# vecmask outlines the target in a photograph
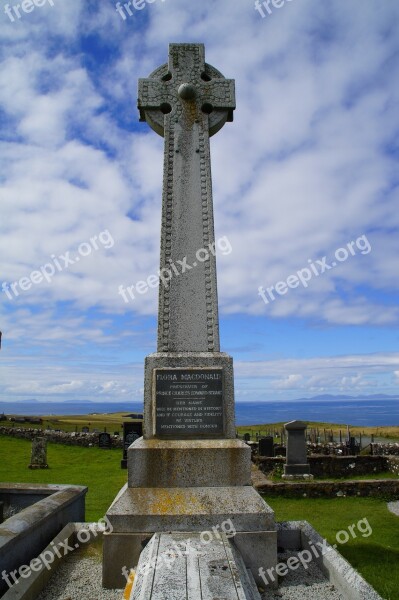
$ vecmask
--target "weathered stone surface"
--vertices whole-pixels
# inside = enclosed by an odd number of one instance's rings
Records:
[[[150,539],[152,534],[146,533],[141,534],[121,533],[104,533],[103,540],[103,559],[102,582],[103,587],[109,589],[123,589],[126,585],[126,575],[132,569],[136,567],[143,549]]]
[[[48,469],[47,458],[47,442],[46,438],[42,437],[35,437],[32,441],[31,461],[29,467],[31,469]]]
[[[167,488],[186,487],[210,487],[245,486],[250,485],[251,451],[247,444],[239,440],[159,440],[155,439],[147,440],[141,438],[133,443],[128,450],[128,487],[163,487]]]
[[[261,586],[265,584],[259,574],[261,567],[266,572],[269,568],[274,567],[277,563],[277,531],[258,531],[256,532],[237,532],[234,538],[234,543],[241,555],[246,566],[250,569],[256,583]],[[275,587],[272,582],[270,587]]]
[[[235,104],[234,81],[225,79],[215,68],[205,64],[205,52],[203,44],[169,44],[169,64],[156,69],[148,78],[139,80],[138,104],[141,120],[145,121],[159,134],[165,137],[165,153],[162,212],[161,255],[160,269],[167,283],[160,282],[159,291],[158,352],[219,352],[219,332],[215,256],[208,248],[214,244],[214,231],[209,136],[219,130],[227,120],[231,120]],[[188,267],[176,274],[171,265],[177,267],[185,259]],[[205,260],[196,253],[204,249],[208,251]]]
[[[275,530],[274,512],[251,486],[166,488],[129,488],[125,485],[122,489],[107,512],[107,516],[110,521],[115,532],[141,532],[188,531],[202,531],[222,523],[230,519],[233,523],[236,531],[264,531]]]
[[[25,496],[33,498],[34,503],[4,521],[0,528],[0,562],[2,569],[9,573],[24,564],[29,565],[30,561],[41,553],[46,545],[57,535],[61,528],[71,522],[85,520],[85,496],[87,492],[87,487],[66,485],[26,484],[0,483],[0,497],[4,498],[6,504],[24,505],[24,501],[18,501],[15,496]],[[5,581],[0,579],[0,596],[7,588]]]
[[[227,598],[231,600],[250,600],[255,597],[248,588],[248,581],[246,575],[245,568],[239,558],[237,551],[233,552],[232,546],[226,536],[222,534],[210,540],[204,540],[197,534],[155,534],[143,552],[139,563],[132,591],[129,600],[139,600],[146,598],[153,600],[181,600],[183,594],[190,600],[208,600],[212,598]],[[242,584],[245,577],[246,585]]]

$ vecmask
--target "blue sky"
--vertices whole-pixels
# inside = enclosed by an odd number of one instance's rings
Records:
[[[117,287],[132,285],[158,271],[163,140],[139,120],[136,106],[137,82],[167,60],[169,42],[204,42],[207,61],[236,82],[237,106],[234,119],[211,140],[216,239],[227,237],[233,251],[217,254],[221,349],[234,357],[237,401],[284,400],[321,394],[399,394],[398,226],[399,40],[397,33],[399,6],[394,0],[329,0],[287,0],[257,11],[252,0],[154,0],[122,18],[113,1],[53,0],[17,16],[13,2],[0,2],[1,65],[0,72],[1,231],[0,326],[4,336],[0,359],[0,400],[17,402],[32,398],[47,400],[141,401],[144,356],[156,350],[157,288],[124,303]]]

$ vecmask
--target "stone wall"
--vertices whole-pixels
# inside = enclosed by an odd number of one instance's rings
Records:
[[[43,430],[30,428],[2,427],[0,429],[0,434],[17,438],[32,440],[32,438],[39,436],[41,437],[45,437],[48,442],[70,445],[87,447],[94,446],[98,447],[98,441],[99,433],[62,432],[57,432],[50,430]],[[123,440],[121,437],[111,435],[111,446],[114,448],[123,448]]]
[[[334,478],[358,475],[371,475],[382,472],[391,471],[398,474],[399,468],[399,457],[396,463],[394,458],[385,456],[349,456],[341,457],[333,455],[313,455],[308,458],[310,466],[310,473],[316,477],[329,477]],[[254,461],[262,472],[267,475],[273,471],[282,471],[282,468],[285,463],[285,458],[256,457]],[[397,470],[393,471],[393,464]]]
[[[374,443],[372,444],[373,448],[373,455],[382,455],[399,456],[399,443]]]
[[[307,451],[308,455],[326,455],[349,456],[361,454],[360,446],[357,441],[357,452],[352,452],[350,447],[344,442],[315,443],[307,441]],[[369,455],[394,455],[399,456],[399,443],[385,442],[374,442],[362,448]],[[252,452],[255,457],[259,454],[258,442],[250,442]],[[278,456],[280,452],[278,449],[274,456]],[[274,444],[275,448],[279,444]]]
[[[388,470],[394,474],[399,475],[399,457],[389,456],[390,457],[386,457],[387,467],[388,465]]]
[[[374,497],[383,498],[387,500],[397,500],[399,496],[399,480],[389,480],[346,481],[336,482],[311,481],[309,482],[270,483],[257,486],[257,491],[268,497],[279,496],[283,496],[295,498],[302,497],[328,497],[326,498],[353,496],[364,497]]]

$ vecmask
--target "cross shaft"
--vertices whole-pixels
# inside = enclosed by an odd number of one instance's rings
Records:
[[[140,79],[138,105],[141,120],[145,120],[158,134],[164,136],[164,166],[160,270],[165,276],[160,282],[158,324],[158,352],[220,352],[215,255],[211,252],[215,244],[211,176],[209,137],[217,132],[226,122],[232,120],[235,106],[234,81],[226,79],[213,67],[205,63],[203,44],[171,44],[169,48],[169,63],[158,68],[146,79]],[[173,268],[184,260],[189,267],[183,273]],[[164,286],[165,277],[169,280]]]

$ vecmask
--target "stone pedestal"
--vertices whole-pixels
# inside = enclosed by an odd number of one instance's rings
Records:
[[[147,398],[152,404],[152,411],[145,411],[145,431],[150,433],[149,439],[139,438],[128,449],[128,483],[120,492],[106,514],[112,526],[112,533],[104,534],[104,551],[103,586],[109,588],[120,588],[125,584],[124,573],[137,566],[142,549],[154,533],[167,532],[197,533],[222,530],[227,526],[236,532],[235,542],[247,566],[260,584],[259,569],[269,569],[277,564],[277,537],[274,513],[251,485],[251,450],[247,444],[234,438],[182,440],[159,439],[153,435],[155,400],[153,396]],[[164,357],[161,361],[171,367],[170,359],[175,364],[176,357]],[[222,357],[229,367],[228,374],[232,374],[232,366],[230,357]],[[207,366],[211,356],[196,357]],[[146,368],[154,358],[150,356],[146,362]],[[193,361],[191,357],[184,357],[182,361]],[[156,356],[155,365],[159,366],[159,356]],[[229,385],[233,397],[232,379]]]
[[[250,464],[251,452],[250,447],[240,440],[161,440],[155,439],[145,440],[141,438],[132,444],[128,450],[128,486],[136,488],[153,488],[202,487],[251,486]]]

